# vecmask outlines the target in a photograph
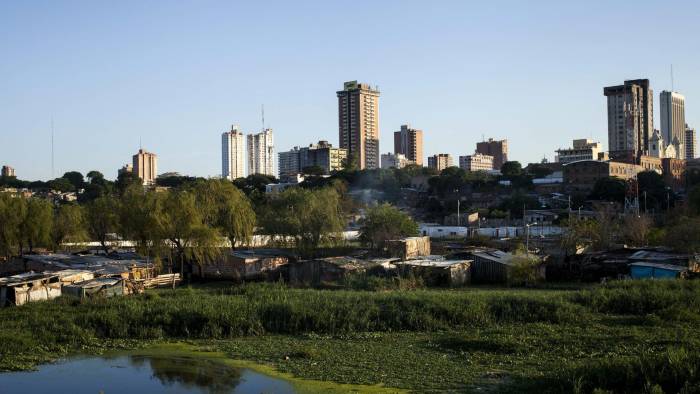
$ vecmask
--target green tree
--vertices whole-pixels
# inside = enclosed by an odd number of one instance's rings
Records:
[[[73,187],[73,190],[78,190],[83,188],[85,183],[83,175],[79,172],[75,171],[69,171],[71,172],[67,172],[61,177],[65,179],[66,179],[70,182]]]
[[[527,172],[531,175],[536,178],[543,178],[553,173],[553,172],[550,168],[543,164],[538,163],[534,163],[527,166]]]
[[[109,252],[108,238],[109,234],[115,233],[118,228],[118,202],[112,195],[105,195],[94,200],[86,205],[86,214],[88,233],[93,240],[97,240],[105,251]]]
[[[393,206],[389,204],[381,204],[368,210],[365,218],[361,221],[360,237],[360,241],[376,249],[380,249],[384,247],[386,241],[389,240],[409,236],[417,236],[419,229],[417,223],[408,215]]]
[[[502,164],[501,173],[504,177],[509,178],[519,176],[523,173],[522,166],[518,161],[508,161]]]
[[[689,190],[687,198],[688,202],[688,207],[692,215],[700,215],[700,184]]]
[[[614,177],[605,177],[597,180],[589,197],[590,199],[614,202],[624,203],[627,188],[627,184],[624,180]]]
[[[53,219],[53,207],[47,200],[35,198],[31,198],[27,200],[27,207],[26,214],[20,226],[21,239],[26,243],[31,253],[36,246],[48,246],[51,242],[51,234]]]
[[[55,213],[53,223],[51,235],[53,244],[55,249],[59,249],[63,243],[79,243],[88,239],[86,218],[83,207],[76,204],[66,204],[60,206]]]
[[[73,185],[68,179],[64,178],[55,178],[57,179],[49,180],[47,186],[52,190],[56,190],[62,192],[66,192],[75,191],[75,187]]]
[[[21,254],[22,252],[21,248],[22,242],[20,228],[27,213],[27,201],[23,198],[16,198],[7,193],[0,193],[0,255],[8,257],[16,253]]]
[[[164,195],[151,191],[147,192],[139,185],[132,185],[120,199],[118,210],[118,219],[121,235],[135,243],[135,249],[141,254],[159,260],[164,251],[164,218],[163,205]]]
[[[252,238],[256,223],[256,216],[249,199],[229,181],[213,179],[200,182],[196,187],[196,197],[204,211],[205,223],[218,229],[228,240],[233,250],[237,244],[248,244]]]
[[[263,227],[266,234],[287,237],[293,239],[296,248],[301,255],[307,255],[322,245],[332,245],[337,243],[344,226],[344,217],[341,207],[341,199],[337,190],[333,186],[320,189],[290,188],[283,191],[280,195],[269,202],[263,218]]]
[[[687,217],[682,217],[671,225],[667,227],[665,243],[668,246],[679,252],[692,253],[700,253],[700,219]]]
[[[520,248],[515,253],[512,259],[508,274],[508,280],[509,284],[519,286],[531,286],[543,281],[543,277],[540,274],[541,260],[535,255],[527,253],[524,248]]]
[[[116,190],[120,196],[124,194],[128,189],[134,186],[139,186],[143,185],[143,182],[139,176],[133,172],[124,171],[119,173],[118,177],[115,183]]]

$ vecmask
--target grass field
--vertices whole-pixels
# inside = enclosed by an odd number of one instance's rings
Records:
[[[470,288],[455,290],[415,290],[371,291],[291,289],[279,284],[213,285],[153,291],[137,296],[85,301],[67,298],[0,310],[0,370],[25,369],[60,356],[81,353],[92,354],[114,349],[141,347],[156,343],[184,341],[200,348],[224,352],[232,358],[261,363],[302,378],[352,384],[382,385],[418,391],[573,392],[611,391],[616,392],[684,393],[700,392],[700,281],[630,281],[590,287],[565,286],[541,289]]]

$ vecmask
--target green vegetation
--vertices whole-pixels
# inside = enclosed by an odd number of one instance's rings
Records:
[[[590,392],[596,389],[618,392],[696,392],[700,387],[700,358],[697,328],[700,321],[700,283],[692,281],[633,281],[581,288],[574,287],[527,289],[466,288],[458,290],[365,291],[294,289],[278,284],[251,284],[235,287],[223,284],[154,291],[139,296],[81,301],[68,298],[0,310],[0,369],[23,369],[54,358],[78,352],[97,353],[113,347],[124,348],[182,340],[200,348],[226,353],[227,357],[261,363],[301,378],[357,384],[377,384],[420,391],[485,389],[500,392]]]
[[[418,235],[419,229],[418,224],[407,214],[388,204],[382,204],[367,210],[366,217],[361,221],[360,237],[360,241],[377,249],[383,248],[387,240],[397,239],[402,237]]]

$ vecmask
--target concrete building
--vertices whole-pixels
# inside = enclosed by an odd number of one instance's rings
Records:
[[[478,142],[476,146],[476,152],[484,155],[493,156],[493,170],[500,170],[502,166],[508,159],[508,145],[507,140],[501,140],[497,141],[490,138],[486,141]]]
[[[16,173],[14,168],[6,165],[3,165],[0,174],[3,177],[16,177]]]
[[[294,148],[288,151],[280,152],[278,154],[278,170],[279,178],[289,176],[293,176],[301,172],[300,159],[300,150],[298,146],[295,146]]]
[[[256,134],[249,134],[247,137],[248,161],[248,175],[261,174],[275,176],[276,174],[274,164],[274,149],[273,130],[268,128]]]
[[[459,167],[467,171],[488,171],[493,170],[493,166],[494,160],[493,156],[486,155],[478,153],[473,154],[465,156],[459,156]]]
[[[686,124],[685,127],[685,159],[687,160],[694,159],[697,155],[697,146],[696,133],[695,129],[691,128]]]
[[[608,140],[610,152],[621,151],[631,151],[636,155],[645,155],[648,151],[649,139],[653,132],[653,92],[647,79],[625,81],[623,85],[604,87],[604,94],[607,98],[608,124]]]
[[[138,153],[133,156],[133,171],[142,181],[144,185],[154,185],[157,175],[157,155],[143,150],[144,149],[139,149]]]
[[[125,164],[125,165],[121,167],[118,171],[118,176],[125,173],[132,173],[133,171],[133,165],[131,164]]]
[[[428,157],[428,167],[435,169],[439,172],[445,169],[454,165],[451,155],[442,153]]]
[[[326,175],[331,174],[332,172],[341,170],[347,158],[347,150],[342,148],[335,148],[327,141],[322,140],[315,144],[311,144],[307,147],[300,148],[296,147],[289,151],[279,153],[278,157],[280,177],[285,176],[290,176],[302,173],[305,168],[312,167],[320,167]]]
[[[603,150],[602,144],[588,139],[574,139],[572,148],[560,149],[556,150],[556,156],[555,161],[564,164],[582,160],[598,160],[600,154]]]
[[[381,155],[381,168],[383,169],[396,168],[400,169],[412,163],[404,154],[398,153],[387,153]]]
[[[675,159],[685,159],[685,102],[684,96],[676,92],[662,91],[660,95],[661,134],[668,145],[673,145],[675,149]]]
[[[674,191],[679,191],[685,187],[685,172],[687,167],[685,159],[667,158],[663,158],[661,161],[664,183]]]
[[[244,156],[244,137],[243,133],[239,131],[238,126],[232,125],[230,131],[222,133],[222,178],[233,180],[239,178],[245,177]]]
[[[348,157],[352,157],[355,162],[360,169],[374,169],[380,167],[379,140],[380,136],[379,129],[379,117],[378,104],[380,92],[377,88],[373,88],[367,84],[352,81],[344,83],[344,89],[337,92],[339,113],[339,147],[347,149]]]
[[[628,180],[635,177],[638,173],[646,170],[640,165],[621,162],[607,161],[608,162],[590,160],[592,161],[580,161],[569,163],[563,166],[564,184],[578,190],[590,191],[599,179],[611,177],[616,177],[624,180]]]
[[[409,125],[402,125],[399,131],[394,132],[394,153],[404,155],[409,160],[415,164],[421,166],[423,165],[423,131],[411,128]]]

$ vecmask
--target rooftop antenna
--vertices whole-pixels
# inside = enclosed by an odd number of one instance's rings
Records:
[[[674,89],[674,80],[673,69],[673,65],[671,64],[670,72],[671,76],[671,90],[673,93]]]
[[[142,150],[142,139],[140,135],[139,140],[139,150]]]
[[[54,177],[55,168],[54,141],[54,120],[52,115],[51,122],[51,176],[52,180]]]
[[[261,104],[261,110],[262,126],[262,130],[264,133],[265,129],[265,123],[264,108],[264,104]]]

